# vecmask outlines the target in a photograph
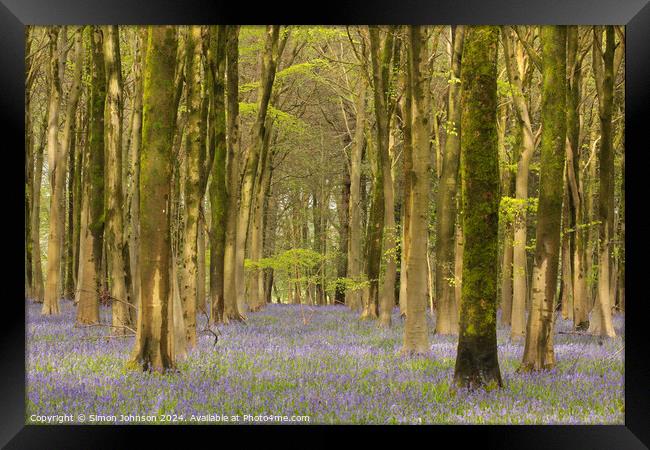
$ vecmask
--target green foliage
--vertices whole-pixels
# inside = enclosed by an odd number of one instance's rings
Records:
[[[263,258],[257,261],[253,261],[249,259],[245,259],[245,268],[250,269],[271,269],[285,273],[298,270],[305,270],[310,269],[324,261],[325,256],[310,249],[297,248],[285,251],[273,257]]]
[[[296,76],[301,76],[315,79],[319,79],[316,69],[328,67],[328,62],[325,60],[320,58],[316,58],[309,61],[292,65],[277,72],[275,78],[275,84],[280,84],[289,78]],[[244,83],[239,86],[239,92],[242,94],[254,91],[260,87],[260,81],[253,81],[248,83]]]
[[[499,220],[506,225],[522,219],[526,217],[527,214],[534,214],[537,212],[538,204],[538,198],[532,197],[525,199],[519,199],[512,197],[505,196],[501,198],[499,209]]]
[[[512,88],[509,82],[505,80],[499,79],[497,81],[497,95],[500,97],[508,97],[512,96]]]
[[[456,124],[453,122],[448,120],[444,122],[443,123],[443,127],[447,135],[452,135],[457,136],[458,134],[458,130]]]
[[[328,280],[325,287],[326,291],[330,293],[334,293],[338,291],[342,291],[346,292],[353,291],[357,291],[363,289],[369,285],[369,281],[365,277],[361,277],[357,279],[350,278],[344,277],[340,277],[334,279]]]
[[[309,133],[309,126],[303,121],[300,118],[269,105],[268,107],[267,116],[273,120],[274,126],[285,133],[297,135],[301,136]],[[251,116],[256,115],[259,108],[259,104],[255,103],[240,102],[240,116]]]

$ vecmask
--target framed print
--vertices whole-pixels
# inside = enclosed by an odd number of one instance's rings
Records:
[[[402,433],[441,435],[461,444],[477,439],[489,448],[648,448],[648,371],[643,283],[644,114],[648,103],[648,28],[650,8],[645,0],[550,3],[513,1],[329,3],[318,10],[199,2],[4,2],[0,9],[2,109],[8,169],[5,173],[9,249],[4,318],[1,442],[8,448],[119,448],[132,446],[134,432],[166,441],[177,430],[247,439],[251,431],[307,445],[342,431],[402,439]]]

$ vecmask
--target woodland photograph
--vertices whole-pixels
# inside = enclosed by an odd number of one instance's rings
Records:
[[[274,25],[30,25],[25,27],[25,423],[35,425],[81,424],[625,424],[625,26],[611,25],[382,25],[336,26]]]

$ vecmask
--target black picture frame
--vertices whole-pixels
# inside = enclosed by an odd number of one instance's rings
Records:
[[[352,431],[383,440],[408,434],[421,435],[422,441],[401,441],[402,444],[433,446],[452,445],[458,449],[471,439],[481,448],[572,449],[636,449],[650,446],[649,388],[650,384],[647,344],[648,303],[642,290],[645,270],[642,258],[647,257],[642,202],[644,196],[643,157],[648,148],[645,123],[650,102],[650,0],[552,0],[538,1],[506,0],[446,0],[437,2],[418,0],[377,0],[370,2],[332,0],[316,5],[278,5],[275,1],[263,4],[197,0],[183,1],[67,0],[0,0],[0,123],[3,130],[1,144],[3,157],[11,156],[0,178],[6,212],[1,223],[8,226],[4,241],[6,252],[2,287],[3,323],[0,327],[0,444],[8,448],[129,448],[136,445],[134,433],[147,435],[153,448],[156,441],[170,443],[177,437],[187,446],[187,438],[201,437],[207,439],[204,445],[240,445],[250,441],[249,426],[221,427],[180,426],[176,427],[124,426],[43,426],[25,425],[25,305],[20,303],[22,292],[24,243],[18,236],[24,223],[24,179],[19,168],[24,162],[24,26],[55,24],[151,24],[228,23],[253,24],[273,23],[314,24],[626,24],[626,180],[626,291],[631,300],[626,306],[625,426],[445,426],[405,427],[255,426],[255,432],[264,434],[267,444],[276,440],[284,447],[305,447],[330,440],[332,444],[346,441],[340,433]],[[224,433],[237,435],[229,437],[230,444],[223,437]]]

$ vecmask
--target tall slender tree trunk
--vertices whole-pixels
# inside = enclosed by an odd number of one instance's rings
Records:
[[[596,137],[597,133],[596,127],[592,127],[590,135],[591,147],[591,155],[589,159],[587,180],[584,181],[586,206],[585,209],[586,220],[589,225],[587,235],[587,241],[586,274],[593,274],[594,257],[598,243],[598,227],[594,226],[594,222],[598,221],[596,206],[597,194],[596,196],[597,170],[598,162],[595,156],[598,142],[600,142],[600,137]],[[593,282],[588,284],[587,303],[587,311],[593,312],[588,322],[590,331],[594,332],[600,327],[601,321],[599,317],[599,309],[594,307],[597,302],[598,291]]]
[[[574,226],[572,223],[572,215],[570,210],[569,189],[569,185],[566,164],[565,169],[562,208],[562,222],[561,245],[561,293],[560,300],[562,317],[566,320],[572,320],[573,316],[573,294],[574,290],[573,286],[572,263],[572,251],[571,251]]]
[[[143,75],[143,65],[147,43],[147,27],[141,27],[136,33],[134,53],[134,61],[132,70],[134,83],[133,108],[129,157],[129,169],[131,180],[127,196],[127,205],[129,212],[129,253],[133,296],[132,303],[136,308],[135,312],[140,306],[140,274],[139,251],[139,198],[140,176],[140,157],[142,137],[142,109],[144,80]]]
[[[377,319],[379,315],[379,283],[382,249],[382,232],[384,216],[383,210],[384,206],[383,195],[383,186],[382,170],[378,163],[378,158],[376,146],[372,142],[368,142],[368,155],[371,166],[372,178],[372,183],[370,204],[370,208],[366,225],[365,254],[365,272],[367,276],[368,285],[365,290],[363,297],[363,309],[360,319]]]
[[[206,225],[202,216],[199,217],[197,244],[197,293],[195,306],[197,313],[207,314],[206,295],[206,239],[205,235]]]
[[[33,299],[32,262],[32,255],[33,243],[31,237],[33,190],[34,179],[33,175],[34,167],[34,147],[32,115],[31,101],[34,78],[32,74],[34,68],[33,57],[30,57],[32,40],[33,27],[27,26],[25,29],[25,42],[26,76],[25,91],[24,95],[25,105],[24,117],[25,129],[25,206],[24,214],[25,224],[25,299]]]
[[[382,43],[379,27],[371,25],[368,29],[370,41],[370,52],[372,67],[376,139],[375,170],[373,188],[373,207],[376,200],[375,213],[382,218],[372,224],[372,244],[368,253],[370,288],[370,304],[378,303],[380,316],[379,326],[390,326],[395,293],[396,265],[394,254],[395,246],[395,229],[393,184],[389,151],[389,140],[391,116],[389,92],[390,88],[390,70],[393,53],[393,30],[388,30]],[[379,291],[380,266],[384,256],[388,254],[381,293]],[[369,258],[378,259],[372,262]]]
[[[105,236],[109,291],[112,301],[112,323],[116,333],[126,333],[126,327],[132,327],[131,319],[129,289],[130,274],[128,267],[129,258],[128,253],[128,244],[124,236],[122,177],[122,106],[123,96],[118,26],[113,25],[103,27],[104,37],[104,54],[107,84],[107,89],[104,124],[106,128],[105,139],[106,173],[106,221]]]
[[[542,122],[540,190],[535,258],[532,282],[532,303],[527,325],[526,340],[521,370],[539,370],[553,367],[555,363],[553,343],[554,309],[561,241],[560,237],[561,227],[563,183],[557,182],[563,178],[566,131],[566,26],[541,26],[542,57]]]
[[[500,225],[503,235],[501,274],[501,314],[500,316],[501,324],[509,327],[511,322],[512,306],[512,287],[513,237],[513,226],[511,218],[509,214],[500,214]],[[498,110],[498,138],[499,152],[501,163],[501,177],[502,203],[504,198],[511,199],[514,192],[514,181],[510,167],[511,161],[505,149],[505,143],[506,129],[508,121],[508,105],[502,105]]]
[[[411,243],[409,238],[410,234],[410,227],[412,219],[412,188],[413,182],[412,178],[413,170],[412,107],[412,95],[411,90],[412,82],[410,69],[405,71],[405,79],[404,83],[405,95],[403,96],[402,115],[401,119],[403,139],[403,193],[401,213],[401,225],[400,280],[399,303],[400,314],[403,318],[407,312],[408,293],[407,290],[408,285],[407,278],[407,261]]]
[[[267,119],[260,163],[255,186],[255,192],[253,214],[251,226],[251,248],[250,259],[253,261],[259,261],[262,257],[263,248],[264,220],[266,213],[265,208],[265,200],[271,171],[270,162],[271,156],[269,155],[270,137],[272,130],[272,121]],[[250,303],[251,311],[259,311],[264,305],[263,271],[260,269],[255,269],[251,275],[250,296]]]
[[[46,143],[47,122],[48,120],[47,113],[43,115],[43,122],[41,126],[41,134],[38,146],[35,150],[33,176],[32,204],[31,205],[32,209],[30,217],[31,223],[30,229],[32,246],[31,258],[32,270],[32,283],[31,296],[36,303],[43,303],[44,297],[44,288],[42,270],[40,235],[40,207],[42,179],[43,159],[44,150]]]
[[[132,359],[133,364],[145,370],[163,371],[175,365],[174,346],[169,344],[173,338],[170,334],[170,313],[174,309],[170,304],[172,285],[170,277],[171,251],[170,220],[170,190],[172,168],[171,153],[176,112],[173,101],[174,75],[177,48],[176,27],[172,26],[149,26],[144,79],[142,146],[140,158],[140,226],[141,306],[138,312],[137,334]]]
[[[274,189],[271,183],[272,175],[269,179],[269,184],[268,188],[269,194],[267,198],[267,215],[268,219],[265,224],[266,232],[265,230],[264,248],[263,257],[272,257],[275,253],[276,240],[278,220],[278,212],[277,197],[274,193]],[[277,292],[277,285],[274,284],[274,272],[273,268],[268,268],[265,273],[264,284],[264,297],[266,303],[272,303],[272,292],[275,287]]]
[[[528,290],[527,283],[527,258],[526,253],[527,233],[526,229],[527,225],[528,189],[529,166],[535,147],[535,142],[528,107],[523,94],[523,83],[522,79],[526,70],[521,46],[516,46],[512,40],[508,29],[504,27],[502,32],[504,51],[504,57],[512,91],[512,96],[518,121],[522,131],[522,147],[518,164],[515,185],[515,202],[513,252],[513,292],[511,326],[511,337],[514,341],[523,339],[525,331],[526,307]]]
[[[252,132],[252,141],[247,153],[240,194],[240,202],[237,220],[235,262],[235,282],[238,307],[239,311],[246,307],[245,291],[244,262],[245,253],[253,203],[254,185],[259,161],[263,146],[266,117],[278,60],[282,56],[278,54],[279,25],[267,26],[265,47],[262,62],[261,83],[259,91],[257,116]]]
[[[512,225],[509,223],[504,225],[504,239],[502,267],[501,298],[501,322],[503,325],[510,326],[512,314],[512,275],[513,253],[513,232]]]
[[[101,286],[101,265],[103,249],[104,217],[104,168],[105,164],[104,145],[104,112],[106,92],[106,86],[102,31],[97,25],[89,29],[90,37],[90,49],[92,65],[91,76],[91,86],[89,102],[89,114],[88,141],[85,151],[84,186],[82,196],[82,207],[78,277],[78,285],[75,300],[78,306],[76,321],[82,324],[99,323],[99,298]]]
[[[348,263],[349,239],[350,232],[349,223],[351,179],[349,168],[344,172],[340,194],[337,204],[338,219],[339,227],[339,243],[338,247],[341,255],[337,260],[337,278],[346,278],[348,271],[347,267]],[[337,284],[335,290],[334,298],[336,303],[345,304],[346,293],[344,287]],[[349,161],[346,165],[349,167]]]
[[[426,107],[425,92],[428,87],[426,72],[426,36],[422,26],[410,26],[408,30],[409,50],[409,89],[406,94],[411,96],[412,115],[412,145],[404,148],[412,150],[410,180],[411,184],[410,207],[411,218],[408,235],[409,247],[406,262],[406,281],[407,307],[403,349],[404,353],[424,353],[429,351],[426,316],[427,294],[427,251],[428,229],[431,156],[429,149],[429,112]]]
[[[584,217],[585,199],[580,174],[580,114],[582,72],[581,63],[577,56],[578,44],[578,26],[567,26],[567,124],[566,161],[569,186],[568,192],[570,200],[569,208],[573,230],[572,237],[571,256],[573,283],[573,320],[575,329],[580,330],[588,328],[588,323],[587,272],[585,215]]]
[[[615,236],[614,229],[614,153],[612,143],[612,121],[614,74],[614,56],[615,43],[613,26],[605,26],[604,30],[605,34],[605,49],[602,48],[602,41],[603,27],[594,27],[593,62],[594,76],[596,81],[601,137],[599,161],[600,159],[599,178],[598,217],[600,221],[599,232],[598,261],[598,301],[597,305],[600,322],[593,331],[598,332],[603,336],[612,337],[616,335],[612,321],[612,310],[613,303],[610,294],[611,275],[610,271],[611,259],[611,242]]]
[[[49,46],[49,75],[50,79],[48,107],[48,136],[47,140],[48,166],[51,187],[50,208],[50,223],[47,258],[47,273],[42,314],[47,315],[59,314],[59,296],[61,285],[60,273],[62,258],[62,246],[65,221],[64,216],[64,188],[65,184],[67,147],[60,143],[58,138],[60,105],[62,96],[62,86],[65,63],[65,48],[67,44],[66,27],[54,27],[48,28]],[[69,139],[70,119],[68,115],[64,127],[64,140],[66,132]],[[80,88],[72,89],[70,99],[74,101],[74,95]]]
[[[347,277],[356,282],[360,281],[362,273],[362,262],[361,251],[362,247],[361,194],[361,168],[363,149],[365,142],[364,135],[365,125],[366,91],[366,81],[362,78],[359,82],[359,90],[356,105],[355,127],[350,160],[350,177],[349,228]],[[362,307],[360,289],[346,291],[346,303],[352,310],[357,311]]]
[[[86,120],[85,108],[79,115],[78,124],[80,128],[77,133],[75,148],[74,172],[71,176],[73,177],[72,188],[73,201],[72,206],[73,214],[71,219],[72,235],[71,241],[72,253],[72,288],[73,300],[76,300],[76,291],[78,287],[79,247],[80,243],[81,219],[82,189],[82,169],[85,163],[83,157],[85,152],[84,148],[87,147],[87,138],[82,140],[82,135],[85,136],[87,127],[85,126]]]
[[[461,76],[462,97],[461,102],[461,184],[464,244],[463,253],[463,276],[458,345],[454,377],[454,382],[461,387],[475,387],[493,384],[502,385],[498,360],[496,335],[497,297],[499,177],[499,167],[496,124],[497,116],[497,54],[498,28],[487,26],[471,26],[466,29]]]
[[[201,166],[202,162],[200,158],[202,139],[201,135],[205,130],[201,130],[201,90],[202,68],[202,33],[201,26],[191,26],[187,44],[186,59],[188,118],[186,139],[185,172],[185,182],[184,197],[185,201],[184,216],[184,226],[182,254],[179,277],[179,286],[188,347],[193,348],[196,344],[196,309],[198,264],[197,259],[197,246],[199,219],[199,211],[202,195],[200,184]]]
[[[237,253],[237,221],[239,204],[240,188],[239,110],[238,57],[238,46],[239,26],[226,26],[226,54],[227,66],[226,70],[227,86],[227,145],[226,168],[227,201],[224,246],[224,303],[223,322],[240,321],[245,319],[239,309],[236,279]]]
[[[226,141],[225,71],[226,60],[225,56],[226,36],[226,26],[221,25],[212,28],[211,33],[209,60],[210,64],[212,85],[210,111],[210,121],[212,130],[210,135],[211,151],[214,155],[209,192],[211,217],[210,224],[210,275],[211,321],[215,323],[224,321],[224,257],[226,230],[226,217],[234,214],[234,211],[227,212],[228,199],[227,170],[226,166],[228,149]]]
[[[458,333],[458,315],[457,302],[454,296],[452,281],[454,277],[454,228],[456,216],[456,197],[460,151],[460,137],[461,133],[460,124],[460,100],[461,88],[459,84],[461,72],[461,58],[463,45],[464,31],[464,26],[453,26],[452,37],[452,48],[450,78],[448,102],[448,131],[442,165],[441,175],[438,192],[436,231],[436,276],[435,280],[437,308],[436,333],[444,335]]]
[[[77,112],[73,112],[74,117],[71,124],[67,162],[68,164],[68,176],[66,188],[66,222],[67,226],[64,239],[65,245],[64,249],[65,253],[65,261],[63,283],[63,297],[67,299],[74,299],[75,286],[73,274],[74,264],[73,238],[74,234],[74,191],[75,167],[75,160],[77,152],[77,130]],[[81,41],[81,31],[79,32],[80,60],[80,66],[83,66],[83,45]]]

